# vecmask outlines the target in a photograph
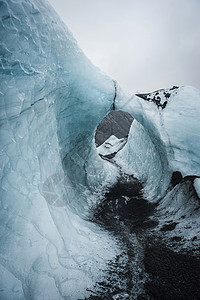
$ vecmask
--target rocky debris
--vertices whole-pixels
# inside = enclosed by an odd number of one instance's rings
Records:
[[[103,278],[97,283],[88,300],[132,299],[143,300],[149,299],[150,300],[195,300],[199,299],[200,289],[200,260],[198,256],[194,257],[192,252],[188,251],[182,252],[177,250],[179,245],[185,242],[179,235],[169,235],[176,230],[179,223],[168,217],[159,230],[159,221],[157,213],[160,204],[150,203],[143,198],[142,189],[142,183],[132,176],[123,173],[116,184],[108,189],[105,193],[104,198],[96,207],[93,212],[92,221],[100,225],[118,239],[121,249],[121,254],[117,256],[115,260],[109,262]],[[193,183],[189,180],[190,186],[185,186],[186,183],[182,178],[181,183],[177,183],[171,192],[175,191],[184,185],[185,192]],[[188,217],[186,212],[186,217],[181,218],[179,222],[185,222]],[[193,236],[193,242],[199,241],[197,236]],[[173,244],[173,250],[168,244]]]
[[[164,109],[170,100],[171,95],[175,93],[177,93],[177,91],[175,91],[179,88],[176,86],[171,87],[173,88],[167,89],[163,89],[157,90],[151,93],[141,94],[137,94],[135,95],[147,101],[152,102],[156,104],[158,108]]]
[[[169,249],[160,241],[156,241],[148,238],[146,243],[144,259],[144,264],[146,272],[150,275],[148,279],[145,284],[147,294],[151,296],[150,299],[161,300],[159,299],[168,300],[195,300],[199,299],[200,291],[200,260],[187,254],[176,253]]]
[[[163,231],[170,231],[174,230],[176,226],[178,223],[176,222],[171,222],[173,223],[165,224],[164,224],[160,230]]]

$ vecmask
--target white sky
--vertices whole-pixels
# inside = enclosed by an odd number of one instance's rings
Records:
[[[192,85],[200,89],[200,0],[48,0],[50,2],[66,24],[77,40],[79,45],[92,62],[114,79],[116,79],[121,86],[131,91],[146,92],[161,88],[166,88],[175,85]]]

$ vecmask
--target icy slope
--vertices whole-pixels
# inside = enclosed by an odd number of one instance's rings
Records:
[[[187,87],[173,88],[150,94],[146,97],[141,97],[127,95],[122,92],[123,96],[119,93],[120,98],[116,100],[116,107],[130,113],[135,119],[131,127],[127,143],[123,150],[118,153],[116,157],[118,163],[122,164],[127,172],[135,174],[139,178],[145,183],[145,189],[148,199],[155,200],[163,195],[170,182],[172,172],[177,171],[181,172],[183,176],[190,175],[200,176],[200,121],[199,117],[200,113],[200,91],[192,87]],[[159,94],[156,100],[155,93]],[[164,107],[159,106],[165,102]],[[155,100],[159,101],[160,105]]]
[[[158,234],[169,248],[174,251],[180,251],[185,252],[189,251],[193,254],[199,255],[200,237],[200,203],[199,192],[200,158],[200,91],[192,87],[186,87],[176,88],[158,91],[141,97],[124,95],[123,101],[116,99],[116,105],[119,109],[123,109],[130,113],[135,119],[132,124],[127,142],[125,146],[121,151],[117,153],[114,159],[118,165],[120,165],[125,173],[133,174],[143,182],[144,188],[144,194],[147,199],[153,202],[159,200],[154,219],[158,224],[154,229],[154,233]]]
[[[1,23],[1,78],[0,82],[1,110],[1,164],[0,259],[1,266],[0,279],[0,299],[73,299],[84,298],[88,293],[86,289],[93,285],[105,266],[106,260],[113,256],[117,250],[114,246],[114,241],[94,225],[83,220],[80,216],[86,216],[88,208],[92,203],[91,190],[108,181],[113,182],[117,173],[116,169],[100,159],[96,151],[93,138],[96,127],[101,120],[110,110],[114,95],[113,81],[93,66],[78,47],[72,35],[46,1],[20,1],[0,1]],[[90,191],[85,187],[90,185]]]

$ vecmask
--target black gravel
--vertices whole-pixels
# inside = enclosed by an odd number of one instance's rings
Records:
[[[177,253],[169,249],[154,231],[158,222],[153,217],[156,204],[151,204],[143,198],[142,191],[142,185],[138,180],[131,176],[126,175],[121,179],[112,187],[106,192],[104,198],[94,211],[91,220],[104,228],[117,238],[122,251],[114,260],[109,262],[105,274],[104,278],[101,282],[97,282],[95,287],[88,299],[93,300],[102,299],[107,300],[116,299],[114,300],[133,299],[142,300],[146,299],[159,300],[196,300],[200,299],[200,260],[189,254],[185,254]],[[165,225],[162,229],[164,231],[173,230],[176,226],[176,222]],[[179,242],[181,238],[177,237],[173,242]]]

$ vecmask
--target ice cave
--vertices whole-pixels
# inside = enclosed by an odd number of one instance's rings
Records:
[[[119,84],[92,64],[79,47],[72,34],[46,0],[0,0],[1,23],[0,30],[1,79],[0,84],[1,110],[0,125],[1,155],[0,265],[0,300],[20,300],[137,299],[191,299],[199,299],[200,291],[200,251],[200,91],[190,86],[172,87],[147,94],[132,94],[120,88]],[[112,134],[95,146],[95,134],[99,123],[113,110],[126,112],[131,116],[129,136],[120,137]]]

